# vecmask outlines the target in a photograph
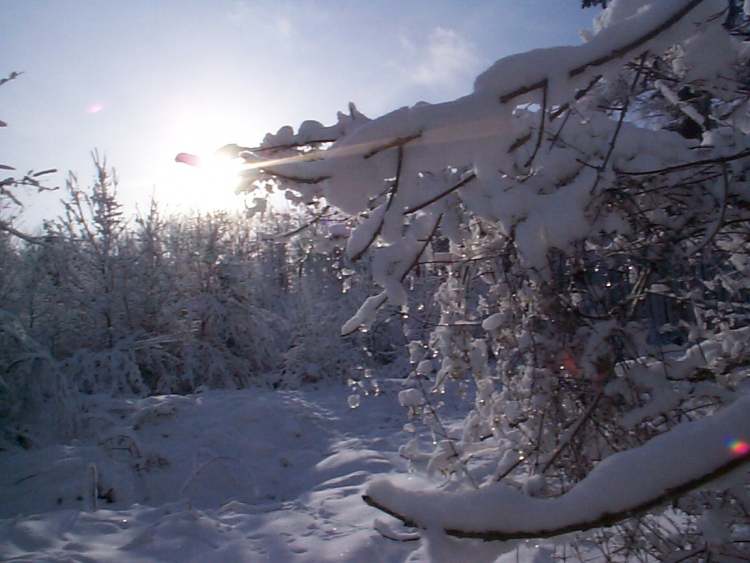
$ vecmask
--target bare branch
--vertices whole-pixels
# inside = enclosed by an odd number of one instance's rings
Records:
[[[293,236],[307,229],[321,221],[325,216],[330,207],[329,205],[325,205],[323,209],[310,220],[299,227],[287,232],[276,235],[268,238],[271,239],[279,239],[288,238]]]
[[[0,221],[0,231],[3,231],[24,241],[31,244],[39,245],[44,243],[43,238],[39,237],[35,237],[22,232],[16,229],[4,221]]]
[[[540,148],[545,131],[545,124],[547,109],[548,83],[546,80],[542,92],[542,101],[540,113],[540,124],[536,143],[533,151],[523,168],[529,168],[533,162]]]
[[[718,165],[745,158],[750,157],[750,148],[731,155],[709,159],[705,159],[658,169],[638,171],[615,170],[615,172],[622,175],[631,176],[656,175],[671,173],[689,169],[694,167]]]

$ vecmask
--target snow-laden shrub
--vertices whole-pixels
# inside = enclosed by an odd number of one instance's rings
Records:
[[[0,310],[0,427],[2,431],[0,441],[29,448],[37,438],[48,439],[71,437],[78,426],[78,403],[76,389],[65,376],[58,362],[40,345],[29,336],[17,318],[6,311]],[[26,429],[27,424],[43,418],[49,422],[45,436],[29,436]]]
[[[450,478],[445,490],[415,491],[413,483],[371,485],[366,501],[409,525],[426,529],[435,555],[460,552],[448,537],[509,542],[586,530],[608,558],[627,560],[746,557],[747,465],[750,455],[750,421],[745,394],[748,378],[748,285],[745,259],[750,242],[750,217],[747,194],[750,101],[747,88],[747,16],[737,17],[737,3],[732,1],[729,22],[724,0],[616,0],[609,2],[581,46],[537,50],[501,59],[478,77],[470,95],[443,104],[416,104],[370,120],[352,106],[331,127],[308,121],[297,130],[285,126],[254,148],[227,147],[247,163],[246,189],[278,185],[294,199],[322,207],[334,206],[350,216],[346,252],[353,262],[370,255],[373,281],[382,289],[366,299],[341,331],[346,336],[371,325],[381,311],[396,308],[415,319],[406,324],[412,365],[403,404],[433,434],[433,452],[408,447],[403,453],[427,462],[432,473]],[[476,397],[460,431],[444,426],[439,413],[443,394],[454,384]],[[415,275],[427,271],[434,280],[434,298],[408,294]],[[497,543],[499,552],[513,543]]]
[[[2,246],[3,274],[13,269],[13,276],[0,276],[0,305],[15,313],[24,330],[57,360],[72,387],[86,393],[133,395],[160,393],[188,393],[204,387],[241,387],[279,383],[281,372],[287,386],[314,379],[345,379],[347,367],[384,361],[383,355],[394,352],[389,339],[400,331],[388,330],[388,336],[344,339],[319,327],[341,324],[363,293],[344,292],[340,247],[325,228],[301,229],[302,236],[288,237],[310,218],[304,214],[280,214],[254,218],[244,214],[214,213],[164,217],[155,201],[132,225],[124,218],[117,197],[116,174],[95,154],[95,181],[90,190],[82,189],[74,175],[67,181],[66,215],[46,224],[46,236],[38,245]]]

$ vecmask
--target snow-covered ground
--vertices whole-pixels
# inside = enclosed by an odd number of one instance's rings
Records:
[[[368,562],[426,561],[420,542],[397,542],[383,538],[373,527],[376,518],[390,519],[364,504],[359,495],[372,477],[409,471],[397,450],[407,439],[402,428],[407,419],[395,396],[398,387],[391,385],[382,396],[364,398],[357,409],[348,407],[346,387],[280,391],[253,389],[238,391],[212,391],[190,396],[163,396],[131,400],[90,397],[81,439],[65,444],[49,444],[0,452],[0,561],[45,561],[314,562],[337,561]],[[96,508],[91,492],[97,486]]]
[[[400,432],[405,418],[393,395],[368,398],[355,410],[347,407],[346,388],[330,388],[297,392],[280,392],[252,389],[241,391],[214,391],[192,396],[163,396],[137,400],[92,399],[87,409],[89,440],[0,453],[0,559],[18,561],[402,561],[414,546],[385,540],[372,528],[375,512],[359,499],[363,484],[374,475],[407,469],[395,450],[404,439]],[[92,510],[90,490],[95,465],[99,497],[97,510]]]

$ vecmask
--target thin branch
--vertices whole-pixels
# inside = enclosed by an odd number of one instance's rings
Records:
[[[437,231],[437,229],[442,218],[442,214],[437,217],[433,226],[429,234],[423,244],[415,255],[412,261],[406,269],[402,273],[400,277],[400,282],[404,281],[411,270],[418,264],[421,257]],[[387,295],[385,291],[380,294],[380,300],[374,308],[378,311],[387,301]],[[350,335],[357,331],[360,327],[356,327],[348,332],[340,334],[345,337]]]
[[[404,215],[412,214],[430,205],[464,186],[476,178],[476,173],[471,172],[456,184],[424,202],[408,208],[404,211]]]
[[[546,472],[549,468],[556,460],[565,448],[579,432],[596,408],[600,399],[604,393],[602,388],[597,394],[592,402],[574,425],[565,438],[557,447],[543,464],[541,471],[542,474]]]
[[[357,261],[363,256],[374,242],[380,233],[384,224],[386,217],[396,195],[399,187],[403,162],[403,145],[399,145],[397,153],[397,162],[395,179],[392,186],[389,191],[389,195],[385,205],[386,206],[379,224],[377,228],[373,232],[367,244],[363,246],[361,250],[351,257],[351,261]]]
[[[508,154],[512,153],[529,141],[531,138],[531,130],[529,132],[516,139],[510,146],[507,151]]]
[[[411,141],[421,137],[422,133],[421,132],[408,136],[404,137],[396,138],[386,143],[371,150],[363,156],[364,159],[368,159],[374,156],[379,153],[391,148],[399,147],[400,148]]]
[[[0,78],[0,86],[1,86],[8,82],[18,78],[20,76],[25,73],[22,71],[13,71],[6,77]]]
[[[719,216],[707,233],[702,243],[688,253],[688,257],[692,256],[701,251],[709,245],[723,225],[726,216],[726,212],[729,194],[729,181],[726,163],[722,167],[722,183],[723,189],[721,207],[720,206]]]
[[[406,270],[402,274],[399,281],[403,282],[408,274],[419,262],[419,260],[424,253],[427,247],[430,243],[437,231],[439,225],[442,219],[442,213],[437,218],[428,236],[425,240],[424,243]]]
[[[563,121],[560,126],[552,137],[550,138],[548,151],[551,151],[555,146],[569,120],[572,111],[568,108],[565,114]]]
[[[290,231],[272,236],[268,240],[287,238],[295,235],[316,224],[321,221],[325,217],[328,210],[330,206],[326,205],[320,212],[309,221],[301,226]]]
[[[657,175],[670,173],[688,169],[694,167],[707,166],[726,163],[748,157],[750,157],[750,149],[747,149],[733,155],[700,160],[688,163],[681,164],[658,169],[638,171],[615,170],[618,174],[630,176]]]
[[[586,87],[577,90],[574,95],[574,101],[577,101],[583,97],[602,79],[602,75],[595,75]],[[557,119],[560,115],[570,109],[570,103],[565,103],[555,109],[550,111],[550,119],[553,120]]]
[[[533,162],[537,154],[542,143],[545,131],[545,124],[547,109],[548,83],[546,80],[542,92],[542,101],[540,113],[540,122],[539,129],[535,146],[531,155],[525,164],[523,168],[529,168]]]
[[[542,88],[547,84],[548,80],[549,79],[545,78],[530,85],[520,87],[510,92],[500,96],[499,101],[504,104],[514,99],[515,98],[536,90]]]
[[[584,72],[590,67],[600,66],[618,58],[622,58],[631,51],[639,47],[664,32],[677,23],[690,12],[703,2],[703,0],[691,0],[690,2],[661,24],[648,32],[623,46],[613,50],[609,53],[587,63],[585,63],[573,69],[569,73],[569,77],[572,78]]]
[[[598,186],[614,151],[616,144],[618,138],[627,113],[630,105],[630,97],[635,90],[643,69],[648,52],[644,52],[641,57],[641,60],[624,103],[620,111],[620,115],[615,130],[608,146],[608,150],[602,163],[598,168],[595,181],[590,191],[592,195]]]
[[[323,181],[330,179],[330,176],[322,176],[309,178],[301,177],[289,176],[270,169],[260,169],[263,173],[288,181],[297,183],[302,184],[317,184]]]
[[[326,137],[326,138],[307,140],[309,141],[291,143],[278,145],[254,147],[241,147],[234,145],[227,145],[218,150],[219,152],[227,150],[236,151],[237,154],[244,152],[256,153],[265,152],[272,152],[282,150],[287,150],[309,146],[316,144],[332,143],[338,140],[338,138]]]
[[[11,235],[16,237],[28,243],[33,244],[39,245],[44,244],[43,238],[39,237],[35,237],[22,232],[14,228],[10,225],[3,221],[0,221],[0,231],[6,232]]]
[[[614,49],[607,54],[577,66],[568,72],[568,78],[574,78],[583,73],[591,67],[598,67],[624,56],[672,27],[705,0],[692,0],[687,4],[659,25],[621,47]],[[547,82],[547,77],[532,84],[523,86],[500,96],[499,101],[504,104],[518,97],[535,90],[543,88]]]

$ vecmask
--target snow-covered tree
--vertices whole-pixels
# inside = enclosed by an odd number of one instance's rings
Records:
[[[34,237],[16,228],[13,223],[23,205],[20,198],[19,189],[31,187],[40,192],[56,189],[44,185],[42,181],[46,175],[56,172],[56,169],[30,170],[23,174],[18,174],[15,167],[3,160],[0,164],[0,173],[4,177],[0,177],[0,233],[7,234],[30,243],[38,242]],[[23,73],[14,70],[6,77],[0,78],[0,87],[19,78]],[[0,119],[0,128],[7,127],[7,123]]]
[[[289,213],[260,216],[256,207],[239,213],[217,212],[163,217],[156,200],[133,222],[128,220],[118,199],[116,177],[103,158],[94,153],[94,182],[84,188],[73,173],[68,177],[63,216],[45,222],[44,234],[23,239],[0,229],[0,336],[4,343],[0,363],[7,373],[0,382],[0,418],[40,412],[49,398],[60,374],[69,395],[77,392],[118,394],[189,393],[201,388],[239,388],[255,384],[291,387],[328,378],[344,381],[357,366],[365,369],[393,361],[393,342],[403,340],[398,322],[382,322],[376,330],[345,341],[318,329],[322,325],[339,326],[371,287],[368,283],[349,288],[354,272],[347,269],[341,248],[344,238],[332,234],[344,228],[332,214]],[[332,301],[347,303],[341,307],[330,307]]]
[[[428,461],[427,470],[451,478],[439,489],[385,481],[370,485],[365,501],[410,525],[423,529],[444,554],[454,548],[447,537],[498,541],[494,554],[516,540],[587,531],[608,559],[672,559],[747,556],[748,493],[747,462],[750,458],[748,280],[750,238],[748,48],[737,31],[746,19],[723,0],[612,0],[598,15],[582,46],[536,50],[499,60],[476,79],[472,93],[451,102],[405,107],[371,121],[351,106],[332,127],[308,120],[297,131],[285,126],[252,149],[229,144],[224,150],[245,161],[245,189],[284,189],[291,199],[318,206],[330,205],[349,215],[353,227],[345,251],[352,262],[371,255],[372,278],[383,290],[367,299],[341,330],[344,336],[370,325],[386,305],[412,317],[406,325],[412,369],[399,400],[432,431],[434,451],[422,452],[416,440],[404,448],[404,455]],[[438,407],[442,393],[453,384],[476,397],[460,431],[443,425]],[[436,286],[434,299],[421,303],[409,295],[409,280],[427,271]]]

